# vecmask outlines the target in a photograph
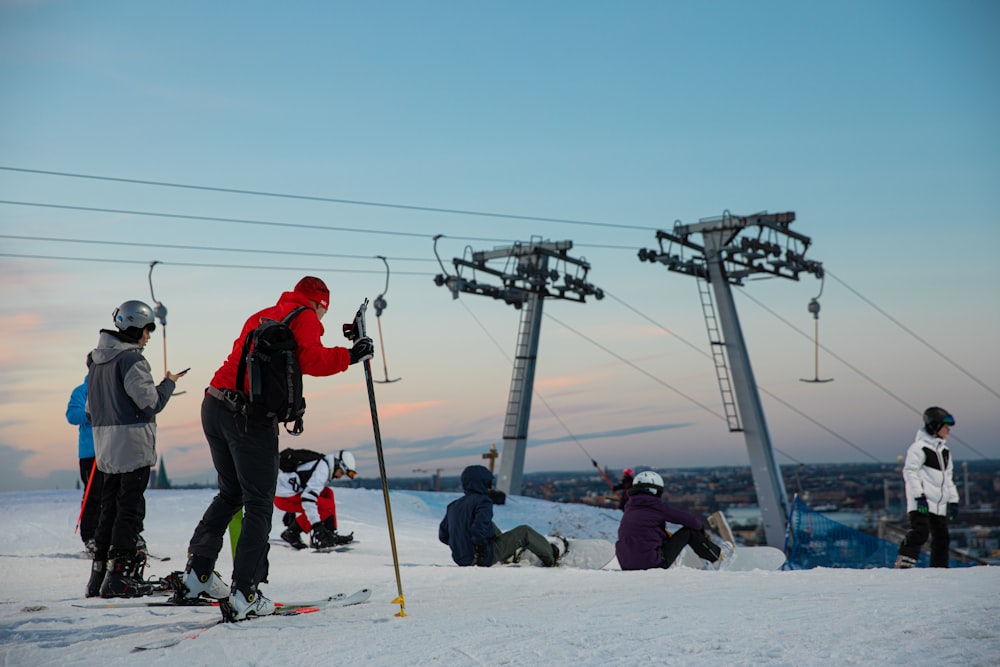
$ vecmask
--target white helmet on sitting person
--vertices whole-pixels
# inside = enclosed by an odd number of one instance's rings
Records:
[[[658,473],[648,470],[639,473],[635,478],[631,490],[631,494],[640,493],[646,493],[657,497],[661,497],[664,491],[664,481]]]

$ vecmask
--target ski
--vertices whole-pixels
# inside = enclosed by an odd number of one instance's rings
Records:
[[[275,603],[276,607],[275,612],[268,616],[294,616],[317,612],[330,608],[344,607],[364,603],[371,597],[372,590],[365,588],[348,595],[341,593],[325,599],[305,602]],[[212,628],[226,623],[220,619],[204,627],[176,636],[157,641],[135,646],[133,650],[135,652],[171,647],[189,639],[196,639]],[[252,617],[248,620],[265,617]]]
[[[138,601],[134,600],[130,601],[123,601],[109,600],[100,603],[80,604],[73,604],[74,607],[86,609],[115,609],[134,608],[157,607],[178,607],[178,608],[189,607],[218,606],[218,601],[207,598],[198,598],[183,602],[175,602],[172,597],[167,597],[157,600]]]
[[[108,600],[104,602],[85,604],[73,604],[74,607],[88,609],[114,609],[160,607],[175,607],[179,608],[192,607],[217,607],[221,604],[218,600],[200,597],[182,602],[175,602],[172,597],[158,600]],[[370,597],[370,589],[362,589],[351,595],[340,593],[326,598],[308,601],[283,602],[276,602],[276,614],[281,615],[281,611],[295,609],[303,607],[344,606],[344,601],[351,600],[360,594],[367,591]],[[346,604],[354,604],[365,601],[367,597],[356,602],[349,602]]]

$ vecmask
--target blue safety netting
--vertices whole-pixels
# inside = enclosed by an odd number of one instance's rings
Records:
[[[819,567],[860,569],[875,568],[893,568],[898,552],[898,544],[879,538],[874,535],[843,525],[818,512],[811,510],[797,495],[793,501],[789,519],[788,535],[786,539],[787,569],[809,569]],[[919,557],[917,567],[928,567],[930,562],[928,553],[922,552]],[[966,567],[969,563],[951,560],[950,567]]]

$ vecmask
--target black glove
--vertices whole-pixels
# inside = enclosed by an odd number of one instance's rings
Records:
[[[958,515],[959,511],[959,503],[948,503],[947,508],[947,517],[949,521],[955,521]]]
[[[312,524],[311,533],[310,546],[315,549],[324,549],[336,546],[336,536],[325,526],[321,523]]]
[[[362,337],[357,340],[350,351],[350,363],[355,364],[359,362],[373,358],[374,350],[372,338],[366,337]]]
[[[478,566],[486,566],[486,545],[482,544],[474,544],[473,547],[474,558],[473,565]]]
[[[921,495],[916,498],[917,512],[925,515],[929,513],[929,507],[927,499],[925,495]]]

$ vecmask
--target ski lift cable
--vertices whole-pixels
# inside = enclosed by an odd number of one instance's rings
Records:
[[[618,360],[649,378],[655,382],[669,389],[690,402],[708,412],[722,421],[727,421],[726,417],[715,410],[645,370],[640,366],[632,362],[586,335],[547,313],[543,313],[545,317],[553,321],[579,336]]]
[[[631,362],[577,330],[554,317],[546,313],[545,316],[617,359],[658,383],[670,389],[684,398],[723,421],[727,421],[725,416],[720,414],[708,406],[701,403],[653,375],[637,365]],[[796,458],[777,447],[773,447],[775,451],[786,457],[790,460],[797,463],[799,462]]]
[[[824,345],[820,344],[821,349],[887,395],[894,399],[916,415],[922,415],[923,411],[912,405],[839,355],[834,352]],[[783,323],[804,337],[809,338],[808,334],[800,329],[776,312],[751,295],[746,290],[742,290],[743,294],[750,300]],[[984,453],[971,444],[952,434],[950,439],[960,443],[974,452],[984,459],[989,459]]]
[[[626,308],[660,329],[676,338],[706,358],[711,359],[711,355],[684,338],[664,325],[651,318],[643,312],[605,290],[605,295],[618,302]],[[854,448],[873,458],[871,454],[862,450],[859,446],[820,423],[768,391],[758,384],[758,388],[765,393],[795,412]],[[794,462],[799,462],[792,456],[774,446],[774,449]]]
[[[594,458],[586,449],[575,435],[563,421],[541,393],[533,389],[533,395],[537,397],[543,404],[577,446],[587,457],[593,466],[597,469],[608,484],[613,487],[613,485]],[[467,312],[482,330],[509,363],[513,363],[512,359],[488,329],[471,310],[464,300],[459,300]]]
[[[577,335],[648,377],[674,391],[683,397],[691,401],[714,416],[725,421],[725,417],[719,414],[706,405],[702,404],[652,375],[640,367],[629,362],[605,347],[550,315],[544,315],[553,320]],[[613,485],[594,458],[563,421],[541,393],[535,390],[533,395],[537,396],[547,409],[598,471],[613,490]],[[513,363],[506,351],[463,300],[463,305],[468,313],[509,363]],[[802,463],[797,458],[777,447],[774,447],[775,451],[796,463]],[[628,308],[642,315],[626,303],[620,302]],[[662,326],[653,321],[649,320],[658,326]]]
[[[1000,398],[1000,393],[988,385],[945,354],[876,304],[827,269],[827,272],[831,277],[856,296],[911,336],[958,370],[997,398]]]

